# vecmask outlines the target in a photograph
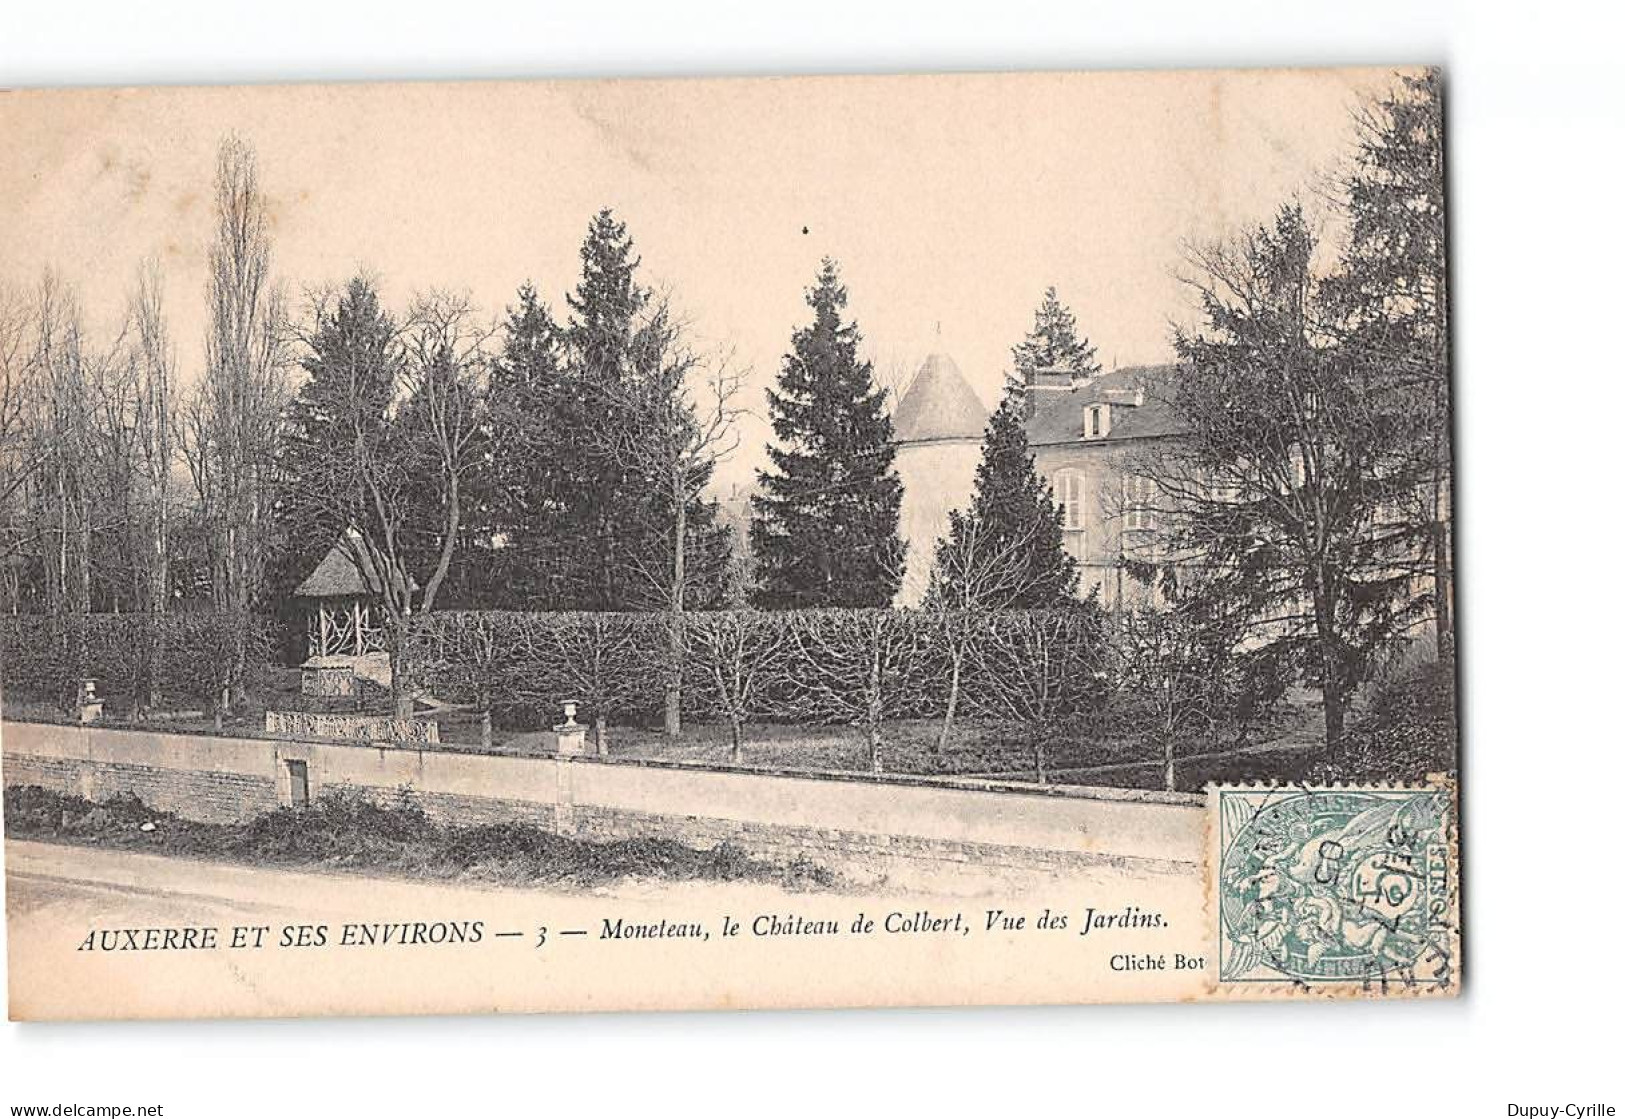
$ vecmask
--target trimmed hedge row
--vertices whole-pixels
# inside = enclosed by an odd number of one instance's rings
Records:
[[[954,686],[954,660],[959,661],[957,702],[962,710],[1006,714],[1021,702],[1022,682],[1058,716],[1099,695],[1106,648],[1101,616],[1091,608],[1057,611],[1007,611],[957,615],[883,609],[695,612],[684,616],[676,633],[667,615],[618,613],[439,612],[417,619],[411,669],[414,680],[439,698],[505,713],[510,718],[555,721],[561,700],[577,700],[585,717],[617,721],[649,719],[661,710],[680,663],[682,708],[689,716],[774,722],[853,723],[941,715]],[[1046,679],[1038,660],[1047,656],[1054,678]]]
[[[443,700],[470,705],[510,726],[545,726],[557,721],[562,701],[577,701],[581,717],[600,726],[653,721],[675,692],[687,718],[728,722],[738,747],[745,723],[845,724],[863,728],[878,767],[884,724],[896,720],[979,714],[1027,727],[1032,748],[1060,727],[1084,724],[1096,732],[1183,740],[1245,729],[1257,711],[1279,699],[1281,670],[1233,654],[1172,614],[1108,616],[1090,603],[1064,610],[965,612],[880,609],[694,612],[677,621],[663,614],[601,613],[436,612],[414,618],[406,665],[409,680]],[[70,705],[83,679],[95,678],[103,695],[141,708],[195,706],[216,710],[222,692],[251,682],[268,662],[269,626],[264,619],[190,612],[167,615],[22,616],[0,619],[0,679],[16,691]]]
[[[76,701],[83,680],[95,680],[101,696],[147,707],[199,706],[213,710],[223,692],[257,677],[265,668],[269,647],[269,629],[265,619],[212,612],[179,612],[160,616],[144,614],[44,616],[23,615],[0,618],[0,676],[7,688],[65,706]]]

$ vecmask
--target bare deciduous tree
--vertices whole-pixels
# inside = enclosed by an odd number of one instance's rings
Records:
[[[667,617],[667,662],[665,666],[665,729],[670,738],[681,734],[681,696],[686,644],[685,624],[688,594],[697,574],[692,567],[690,512],[718,465],[740,445],[736,422],[742,410],[735,402],[746,376],[727,354],[702,354],[690,342],[691,328],[675,316],[668,299],[653,304],[633,337],[629,376],[609,381],[600,389],[618,422],[599,435],[608,454],[628,475],[649,480],[655,512],[667,518],[668,555],[627,557],[643,577],[653,599]]]
[[[91,576],[89,562],[91,530],[88,467],[91,454],[91,423],[86,350],[77,295],[48,272],[38,289],[35,361],[39,388],[35,438],[40,441],[40,456],[49,456],[50,479],[43,489],[42,512],[49,516],[55,543],[54,554],[46,568],[46,594],[49,612],[56,616],[89,612]]]
[[[1089,614],[1076,610],[1032,610],[1005,613],[971,649],[978,668],[978,702],[989,714],[1017,721],[1023,726],[1038,783],[1048,781],[1047,744],[1063,721],[1079,712],[1092,694],[1099,694],[1101,645]]]
[[[642,644],[644,615],[594,612],[535,615],[527,617],[511,691],[514,695],[555,704],[564,701],[581,701],[591,714],[597,755],[606,757],[610,751],[609,726],[611,715],[637,699],[644,688]]]
[[[513,634],[504,621],[508,616],[491,610],[442,614],[438,623],[419,635],[422,639],[412,658],[422,673],[445,686],[449,695],[464,693],[480,716],[481,746],[488,750],[492,744],[492,707],[499,671],[505,660],[518,651],[509,647]]]
[[[337,509],[348,523],[339,543],[359,571],[371,575],[390,626],[391,687],[397,718],[412,713],[411,628],[413,616],[433,610],[448,573],[463,525],[463,495],[468,474],[474,469],[488,359],[485,346],[493,330],[479,319],[467,296],[434,293],[417,298],[396,343],[394,402],[383,416],[374,415],[358,393],[349,394],[347,413],[336,418],[345,437],[344,451],[322,471],[294,480],[304,505]],[[327,313],[319,301],[313,319],[320,324]]]
[[[729,721],[731,734],[730,758],[736,765],[743,760],[743,729],[746,721],[761,712],[760,702],[765,684],[780,670],[791,643],[790,628],[780,615],[746,609],[698,613],[690,620],[688,636],[693,657],[706,682],[705,686]]]
[[[11,613],[18,610],[21,590],[18,569],[22,551],[40,537],[26,508],[30,487],[49,456],[49,447],[33,437],[33,423],[36,417],[38,370],[35,355],[38,327],[36,309],[29,294],[20,287],[0,286],[0,577],[3,581],[4,603]]]
[[[789,614],[792,643],[800,670],[789,701],[791,712],[803,718],[853,724],[864,729],[871,771],[884,772],[884,723],[904,709],[929,633],[912,612],[881,609],[824,610]]]
[[[164,662],[167,628],[163,623],[168,604],[171,477],[174,464],[175,383],[176,361],[164,306],[162,271],[154,260],[143,265],[131,303],[130,316],[134,321],[134,431],[141,464],[141,496],[146,507],[145,590],[145,609],[153,616],[151,661],[155,666]],[[159,702],[156,690],[159,673],[150,673],[148,693],[139,701],[149,708]]]
[[[934,749],[939,755],[946,750],[960,705],[963,676],[974,645],[987,629],[987,612],[1003,610],[1024,599],[1047,575],[1027,561],[1029,550],[1040,527],[1037,521],[1023,523],[1014,536],[996,537],[986,531],[981,519],[955,514],[958,527],[954,547],[938,547],[925,605],[948,663],[948,686],[942,721]]]

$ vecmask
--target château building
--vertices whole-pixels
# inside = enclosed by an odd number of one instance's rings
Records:
[[[1127,573],[1123,560],[1159,560],[1154,486],[1134,472],[1134,462],[1156,442],[1179,436],[1178,420],[1155,389],[1173,373],[1173,366],[1129,366],[1081,379],[1063,371],[1038,371],[1027,379],[1025,429],[1038,473],[1048,480],[1062,513],[1064,547],[1079,562],[1078,596],[1096,593],[1104,606],[1142,601],[1148,591]]]
[[[1027,378],[1025,428],[1038,472],[1049,482],[1063,518],[1064,546],[1079,562],[1078,596],[1097,593],[1103,606],[1136,601],[1147,593],[1125,571],[1123,559],[1154,558],[1156,527],[1149,486],[1131,468],[1137,454],[1152,442],[1179,434],[1171,411],[1145,389],[1170,374],[1172,366],[1134,366],[1082,379],[1065,370],[1039,370]],[[947,532],[949,512],[969,506],[989,412],[950,356],[936,352],[927,358],[902,394],[893,417],[896,468],[904,486],[899,530],[908,547],[906,571],[895,604],[916,607],[925,598],[936,541]]]
[[[989,412],[950,356],[939,352],[928,356],[903,392],[892,417],[896,456],[893,463],[903,486],[898,532],[907,546],[904,575],[894,604],[902,607],[918,606],[927,594],[936,541],[946,533],[950,511],[969,505]]]

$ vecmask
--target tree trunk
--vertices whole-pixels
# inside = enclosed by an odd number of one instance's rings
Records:
[[[1322,690],[1323,694],[1324,724],[1329,757],[1335,760],[1341,758],[1346,704],[1343,687],[1340,679],[1334,677],[1325,683]]]
[[[481,746],[488,751],[493,745],[492,726],[492,666],[495,656],[490,630],[482,625],[478,650],[479,662],[478,670],[480,674],[476,697],[481,715]]]
[[[670,613],[668,632],[664,722],[666,735],[670,740],[680,737],[682,729],[681,718],[682,683],[684,651],[684,594],[686,575],[686,505],[679,486],[675,495],[677,499],[674,528],[674,552],[672,582],[669,595]]]
[[[231,612],[233,621],[233,643],[230,679],[230,697],[233,706],[239,706],[246,701],[245,684],[247,661],[248,598],[245,583],[245,566],[242,561],[238,530],[236,524],[229,524],[227,532],[228,608]],[[239,500],[228,506],[228,518],[240,518]]]
[[[155,512],[153,545],[149,578],[149,617],[152,630],[149,645],[149,663],[142,702],[147,711],[157,710],[161,699],[160,688],[164,661],[167,655],[167,633],[166,629],[168,556],[167,549],[167,515],[163,507],[164,498],[160,490]]]
[[[1338,641],[1332,618],[1332,608],[1322,584],[1314,591],[1314,607],[1321,666],[1321,686],[1326,744],[1328,757],[1333,760],[1340,759],[1345,716],[1346,698],[1342,678],[1342,667],[1338,653]]]
[[[1164,748],[1164,782],[1166,790],[1171,792],[1175,791],[1175,781],[1174,762],[1175,752],[1173,716],[1173,679],[1169,677],[1165,679],[1164,692],[1165,709],[1167,716],[1165,722],[1163,738]]]
[[[872,655],[869,677],[867,721],[869,751],[871,771],[878,774],[884,772],[883,765],[881,727],[883,712],[881,685],[880,651],[878,641]]]
[[[948,692],[944,715],[939,735],[933,747],[933,754],[939,757],[945,754],[953,729],[960,689],[963,658],[962,651],[951,654],[951,668]]]
[[[742,721],[738,714],[730,714],[731,740],[730,760],[734,764],[742,764],[743,754],[742,748],[743,744]]]
[[[1035,726],[1031,732],[1030,747],[1034,762],[1036,782],[1041,785],[1047,784],[1046,754],[1043,742],[1044,736],[1042,727]]]
[[[609,740],[606,720],[602,712],[595,712],[594,721],[594,734],[597,757],[609,757]]]
[[[407,651],[407,619],[392,619],[389,657],[391,670],[391,692],[394,716],[398,719],[410,719],[413,714],[413,703]]]
[[[664,691],[664,731],[667,739],[678,739],[682,732],[681,707],[682,700],[681,665],[682,659],[681,614],[674,612],[669,629],[667,654],[668,658],[667,679]]]
[[[1432,581],[1434,586],[1436,655],[1441,660],[1453,654],[1453,643],[1450,564],[1450,525],[1446,515],[1447,483],[1442,468],[1438,466],[1436,457],[1433,499],[1432,550]]]

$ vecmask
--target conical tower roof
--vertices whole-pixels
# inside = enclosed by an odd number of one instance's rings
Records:
[[[982,438],[989,416],[988,410],[967,382],[953,359],[944,353],[933,353],[926,359],[903,393],[893,416],[894,442],[901,443],[964,439],[978,441]]]

